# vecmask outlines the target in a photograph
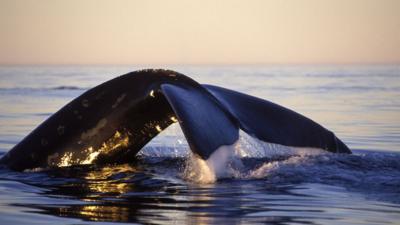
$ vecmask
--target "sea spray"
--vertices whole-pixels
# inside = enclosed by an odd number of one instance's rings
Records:
[[[200,157],[192,153],[191,153],[186,161],[186,166],[184,172],[184,178],[190,181],[197,183],[213,183],[217,180],[223,178],[227,178],[236,177],[237,172],[243,167],[240,158],[238,154],[237,142],[232,145],[224,145],[215,150],[213,154],[206,160],[201,159]]]
[[[189,151],[183,175],[184,178],[195,183],[214,183],[219,179],[228,178],[251,179],[260,179],[268,176],[268,173],[278,170],[280,166],[293,163],[295,161],[299,162],[293,164],[301,164],[301,160],[298,160],[298,157],[302,158],[315,155],[326,154],[328,153],[320,149],[310,148],[297,148],[264,142],[247,134],[240,129],[239,138],[234,144],[221,146],[205,161],[198,156]],[[243,165],[243,160],[254,159],[265,159],[267,161],[256,168],[253,166],[248,167]]]

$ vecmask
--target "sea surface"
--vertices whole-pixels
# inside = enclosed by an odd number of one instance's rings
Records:
[[[400,224],[400,65],[353,66],[349,65],[315,66],[294,66],[168,66],[160,68],[172,69],[187,75],[201,83],[218,85],[269,100],[301,113],[334,132],[354,153],[350,155],[334,154],[316,151],[286,149],[256,140],[241,131],[238,152],[226,168],[226,173],[213,180],[203,180],[203,168],[194,162],[179,125],[173,125],[150,142],[130,164],[102,166],[86,165],[16,172],[0,167],[0,225],[48,224],[255,224]],[[42,122],[67,103],[90,88],[117,76],[146,67],[137,66],[0,66],[0,158]]]

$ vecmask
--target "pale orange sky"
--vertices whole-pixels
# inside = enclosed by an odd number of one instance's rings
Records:
[[[400,63],[400,0],[278,0],[274,1],[262,0],[209,0],[203,1],[174,0],[144,1],[124,0],[0,0],[0,64],[235,64],[350,63]]]

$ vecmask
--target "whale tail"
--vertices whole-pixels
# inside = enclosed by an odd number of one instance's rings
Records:
[[[258,98],[231,90],[216,86],[210,85],[203,85],[237,120],[241,129],[247,133],[263,141],[293,147],[309,147],[323,149],[330,152],[339,153],[351,153],[350,149],[330,131],[308,118],[302,115],[284,107],[266,100]]]
[[[66,105],[39,126],[5,155],[0,162],[16,170],[21,170],[38,167],[61,166],[76,164],[128,162],[142,149],[142,147],[172,123],[179,123],[192,151],[203,159],[208,159],[219,147],[235,143],[239,135],[239,128],[258,139],[268,142],[295,147],[308,147],[324,149],[331,152],[342,153],[351,153],[346,145],[331,132],[315,122],[293,111],[268,101],[216,86],[200,84],[186,76],[173,71],[165,70],[145,70],[134,72],[115,78],[89,90]]]

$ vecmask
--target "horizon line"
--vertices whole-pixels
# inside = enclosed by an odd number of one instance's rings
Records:
[[[327,63],[323,63],[319,62],[315,63],[306,62],[300,63],[0,63],[0,66],[5,67],[10,66],[8,67],[19,66],[23,67],[36,66],[188,66],[199,67],[216,66],[214,67],[222,66],[220,67],[229,66],[283,66],[400,66],[400,61],[398,62],[345,62],[336,63],[338,62]]]

